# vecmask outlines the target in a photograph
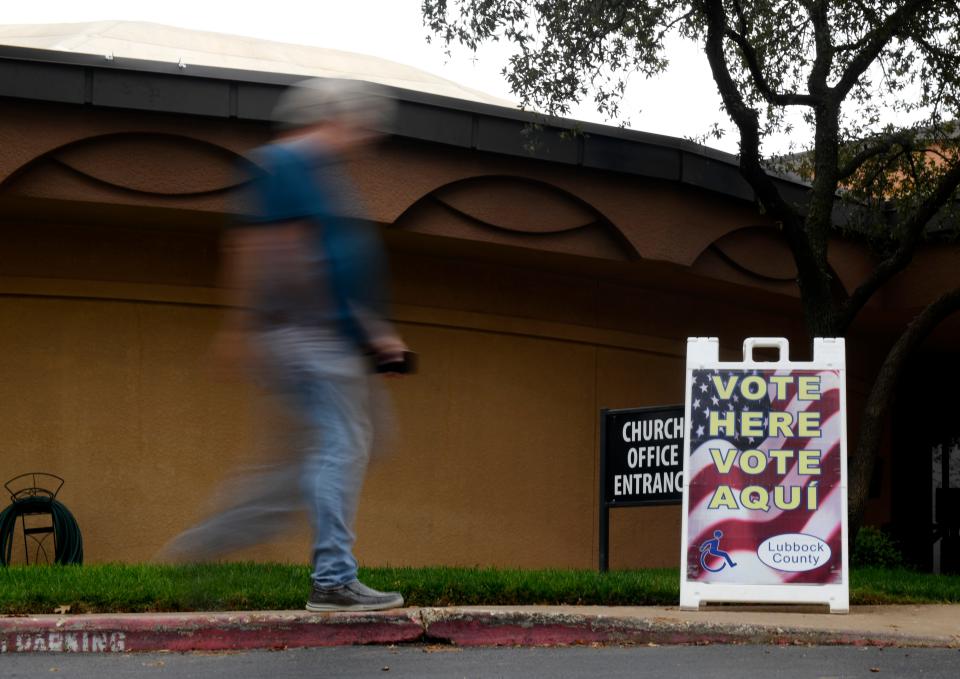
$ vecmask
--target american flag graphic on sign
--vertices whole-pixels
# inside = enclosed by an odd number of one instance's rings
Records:
[[[690,455],[687,468],[688,505],[687,580],[711,583],[790,584],[836,584],[842,582],[842,521],[845,504],[841,487],[841,375],[839,370],[720,370],[694,369],[692,373],[688,430]]]

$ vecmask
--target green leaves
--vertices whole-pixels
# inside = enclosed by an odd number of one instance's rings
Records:
[[[602,0],[590,2],[565,0],[524,2],[517,0],[460,0],[451,4],[444,0],[424,0],[424,24],[447,45],[457,43],[475,51],[485,41],[508,41],[517,48],[503,73],[524,105],[550,115],[568,114],[571,105],[591,95],[599,110],[614,118],[620,115],[619,105],[629,74],[639,73],[648,77],[662,73],[667,63],[663,41],[671,30],[685,19],[681,2],[629,2]]]
[[[809,329],[842,336],[866,298],[910,260],[900,255],[893,266],[880,267],[880,280],[869,280],[854,304],[847,304],[846,291],[831,284],[826,254],[838,202],[847,204],[845,228],[892,255],[907,246],[912,254],[918,229],[924,231],[931,201],[937,201],[936,232],[960,233],[960,225],[949,213],[957,194],[949,169],[960,162],[960,136],[950,121],[960,118],[960,7],[955,0],[723,0],[423,0],[424,23],[448,45],[462,44],[473,50],[487,40],[507,41],[516,47],[503,72],[524,105],[550,115],[567,115],[572,104],[592,99],[598,110],[616,121],[630,114],[620,108],[629,78],[661,76],[677,39],[693,40],[703,47],[728,114],[740,132],[741,169],[758,196],[761,210],[782,224],[798,262],[802,291],[837,291],[805,300],[808,320],[824,316],[813,308],[832,303],[850,312],[825,315],[838,320],[837,327]],[[798,175],[811,184],[810,200],[804,207],[785,201],[767,175],[772,170]],[[790,147],[774,159],[763,149],[773,135],[791,135]],[[718,125],[698,141],[720,135]]]

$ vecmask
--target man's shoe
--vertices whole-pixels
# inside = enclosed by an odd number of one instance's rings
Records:
[[[403,607],[404,600],[401,594],[397,592],[381,592],[370,588],[356,580],[344,585],[334,588],[324,589],[314,586],[306,606],[306,610],[315,612],[326,611],[370,611]]]

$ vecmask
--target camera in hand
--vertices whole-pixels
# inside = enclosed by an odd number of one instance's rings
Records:
[[[405,351],[401,360],[396,360],[376,363],[375,369],[377,373],[402,374],[412,374],[416,372],[416,356],[415,352]]]

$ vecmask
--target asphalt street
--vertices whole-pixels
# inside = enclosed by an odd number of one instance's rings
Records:
[[[730,646],[689,647],[460,648],[451,646],[343,647],[263,652],[188,654],[162,653],[116,655],[68,654],[13,654],[0,657],[0,674],[6,678],[65,677],[87,678],[150,677],[169,679],[200,677],[213,679],[333,677],[344,678],[511,678],[532,677],[602,679],[658,677],[702,677],[710,679],[751,677],[813,679],[869,677],[893,677],[956,678],[960,652],[956,649]]]

